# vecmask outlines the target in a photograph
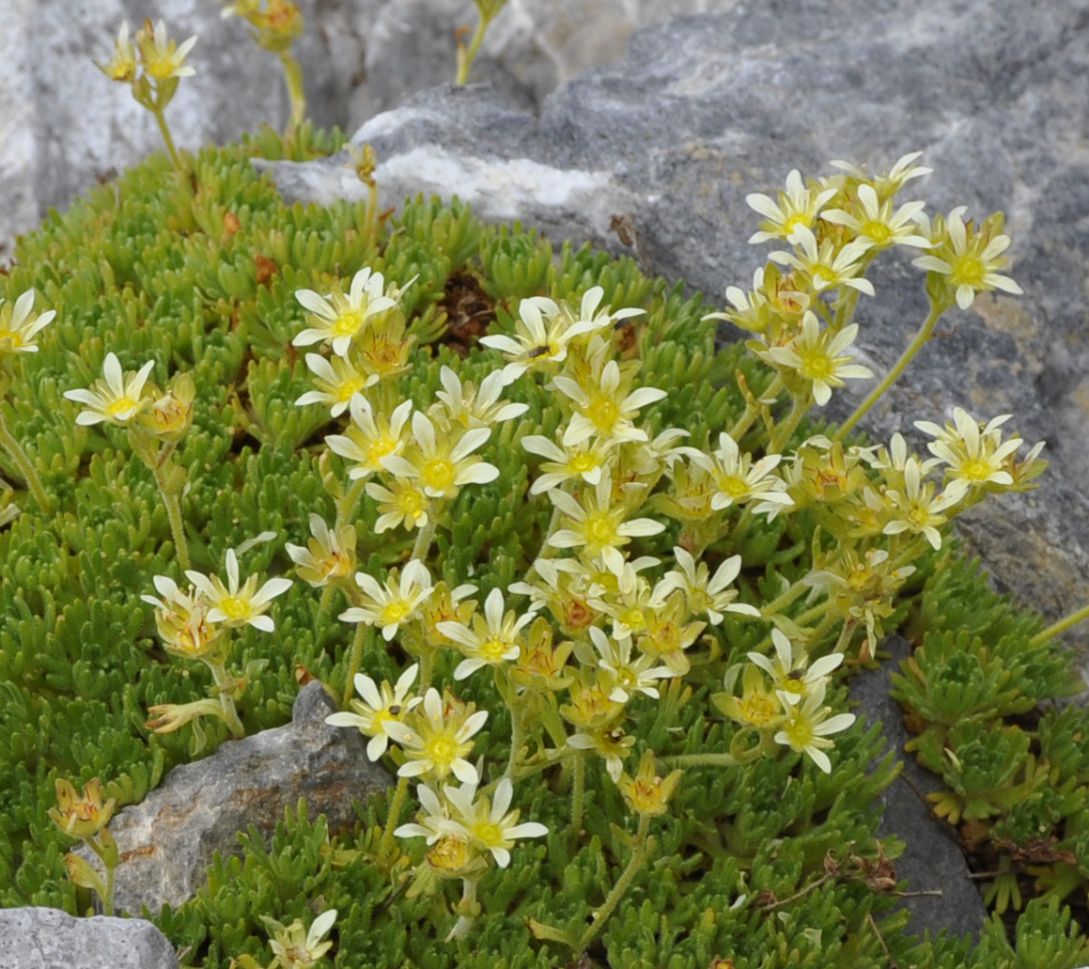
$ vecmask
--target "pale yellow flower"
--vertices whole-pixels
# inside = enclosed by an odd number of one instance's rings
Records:
[[[916,217],[925,207],[925,202],[915,201],[905,203],[894,211],[892,199],[880,201],[874,188],[868,184],[860,184],[857,191],[857,205],[855,211],[839,209],[829,209],[821,213],[821,219],[849,228],[859,238],[869,242],[873,250],[880,251],[897,244],[926,249],[931,247],[931,241],[918,232]]]
[[[308,353],[305,358],[308,369],[315,375],[315,390],[305,392],[295,401],[296,405],[322,404],[330,407],[331,416],[337,417],[347,411],[351,397],[378,382],[379,378],[376,374],[362,375],[348,359],[335,356],[330,360],[318,354]]]
[[[389,642],[397,632],[399,626],[418,617],[421,606],[433,591],[430,574],[424,564],[417,559],[412,559],[404,567],[399,576],[396,569],[392,571],[384,586],[380,585],[372,576],[362,572],[356,572],[356,581],[363,593],[363,604],[348,609],[339,616],[342,621],[356,623],[361,622],[380,628],[384,639]]]
[[[797,227],[811,228],[815,223],[819,211],[837,193],[835,188],[806,187],[798,169],[794,169],[787,175],[785,191],[779,191],[777,201],[764,194],[754,193],[746,196],[746,203],[766,219],[760,223],[760,230],[753,234],[748,241],[753,244],[776,238],[788,239]]]
[[[857,239],[837,250],[832,239],[826,238],[818,244],[815,234],[808,228],[799,224],[790,235],[788,241],[796,247],[796,252],[776,251],[769,254],[769,259],[781,265],[790,266],[809,280],[814,290],[818,292],[831,287],[848,287],[871,296],[875,295],[874,288],[870,281],[859,275],[863,268],[863,259],[870,247],[869,241]]]
[[[347,296],[338,288],[325,297],[309,289],[296,290],[295,298],[309,313],[309,321],[315,324],[296,335],[292,342],[296,346],[307,346],[323,341],[331,345],[334,354],[345,357],[353,339],[360,332],[371,317],[393,308],[397,300],[384,294],[385,282],[383,275],[365,266],[353,276]]]
[[[932,169],[912,164],[924,153],[917,151],[902,155],[888,172],[872,177],[863,170],[850,162],[839,160],[832,160],[831,165],[844,171],[859,181],[871,183],[880,198],[885,199],[895,195],[908,181],[932,173]]]
[[[196,36],[192,36],[179,45],[172,39],[168,38],[165,23],[161,20],[157,21],[153,28],[149,19],[137,32],[136,39],[144,69],[149,77],[158,81],[194,75],[196,70],[185,64],[185,58],[196,42]]]
[[[482,337],[479,342],[484,346],[498,350],[508,356],[508,371],[520,375],[529,369],[550,368],[566,359],[568,344],[573,338],[592,332],[600,326],[596,319],[575,321],[554,301],[546,297],[529,297],[519,303],[519,318],[516,322],[514,336],[495,334]]]
[[[1001,415],[992,419],[983,426],[963,409],[954,408],[953,424],[942,427],[932,422],[915,421],[916,428],[935,438],[927,447],[947,467],[945,491],[949,495],[959,498],[971,490],[988,486],[1010,486],[1015,483],[1007,465],[1024,441],[1016,436],[1003,442],[1000,427],[1010,419],[1011,415]]]
[[[867,367],[854,363],[854,356],[845,352],[854,342],[859,329],[857,324],[849,324],[836,333],[828,329],[821,330],[815,313],[808,311],[804,314],[802,332],[784,345],[772,346],[759,352],[759,356],[780,367],[788,368],[810,384],[816,404],[825,406],[831,398],[832,389],[842,387],[846,379],[866,379],[874,376]]]
[[[957,305],[962,309],[967,309],[972,305],[976,293],[997,289],[1010,294],[1020,295],[1024,292],[1014,280],[998,271],[1006,267],[1008,260],[1002,255],[1011,243],[1009,235],[978,231],[971,223],[966,224],[963,218],[967,206],[960,206],[953,209],[944,223],[944,231],[934,252],[913,260],[914,266],[948,277],[949,283],[954,289]]]
[[[227,585],[216,575],[208,576],[190,569],[185,573],[209,607],[208,621],[212,623],[223,623],[230,628],[248,625],[265,632],[274,632],[275,624],[273,619],[265,614],[271,605],[271,600],[287,591],[292,584],[291,580],[284,578],[267,579],[258,589],[256,575],[250,575],[240,587],[239,563],[234,548],[226,552]]]
[[[483,617],[478,614],[474,616],[471,627],[462,622],[446,621],[437,624],[438,631],[456,644],[465,657],[454,670],[454,680],[462,680],[484,666],[496,666],[518,659],[523,643],[522,630],[536,617],[533,611],[520,615],[512,610],[504,612],[504,598],[500,589],[493,589],[486,598]]]
[[[395,478],[388,488],[370,481],[365,487],[366,493],[378,503],[379,516],[375,524],[375,533],[380,534],[392,528],[402,526],[409,530],[425,527],[429,521],[429,511],[432,501],[414,479],[407,481]]]
[[[680,569],[667,572],[655,589],[655,598],[663,600],[674,590],[680,590],[685,596],[690,612],[695,615],[705,612],[712,625],[720,625],[726,612],[758,617],[761,611],[750,605],[734,601],[739,594],[732,586],[740,571],[741,557],[736,555],[723,560],[711,577],[707,563],[701,561],[697,564],[692,555],[682,547],[676,545],[673,550],[676,562]]]
[[[117,82],[128,83],[134,80],[137,70],[137,52],[130,38],[130,28],[127,21],[123,21],[120,26],[111,58],[106,64],[95,64],[107,77]]]
[[[24,292],[15,300],[14,304],[7,304],[5,300],[0,299],[0,357],[8,353],[31,353],[38,352],[38,346],[35,340],[36,335],[55,318],[56,314],[52,309],[38,314],[32,314],[36,291],[32,289]]]
[[[344,525],[332,532],[318,514],[310,513],[309,522],[312,537],[305,547],[285,542],[285,548],[289,556],[296,565],[299,577],[312,586],[319,587],[327,585],[330,580],[342,578],[350,575],[355,566],[356,546],[356,531],[352,525]]]
[[[326,717],[325,723],[341,727],[355,726],[370,739],[366,748],[368,758],[375,762],[386,753],[389,736],[387,727],[390,723],[401,722],[422,701],[422,697],[409,695],[418,671],[418,664],[414,664],[401,674],[394,686],[385,681],[379,686],[372,678],[361,673],[354,677],[354,686],[361,699],[352,699],[350,704],[354,712],[339,712]]]
[[[349,403],[351,422],[345,435],[328,435],[325,440],[332,451],[352,463],[349,473],[351,480],[361,479],[384,469],[383,461],[390,456],[399,453],[406,444],[405,428],[412,410],[412,400],[406,400],[397,406],[390,415],[376,414],[368,400],[359,394],[354,394]]]
[[[419,410],[412,415],[413,446],[403,454],[391,454],[382,460],[383,469],[392,475],[417,482],[427,496],[434,498],[454,498],[460,488],[468,484],[482,484],[494,481],[499,475],[499,469],[474,454],[490,437],[492,429],[485,427],[472,428],[459,433],[445,433],[440,436],[429,418]]]
[[[332,928],[337,916],[337,910],[333,909],[324,912],[315,919],[308,930],[304,929],[302,922],[296,918],[288,927],[267,916],[260,916],[270,932],[270,946],[275,957],[268,969],[313,969],[332,947],[332,942],[323,939]]]
[[[789,747],[796,752],[807,754],[823,773],[831,773],[831,763],[825,751],[835,746],[828,735],[848,729],[856,719],[855,714],[841,714],[829,716],[830,708],[823,706],[825,695],[825,685],[819,682],[806,697],[804,702],[791,705],[780,690],[779,696],[788,706],[787,716],[774,738],[775,742]]]
[[[490,852],[497,865],[502,868],[508,867],[511,859],[510,850],[518,839],[542,837],[548,834],[548,828],[537,822],[518,823],[519,810],[509,811],[513,795],[513,786],[510,778],[504,777],[496,786],[494,798],[490,804],[487,797],[477,798],[477,783],[467,783],[456,789],[446,785],[443,789],[445,796],[454,809],[452,820],[457,830],[483,850]]]
[[[155,362],[149,360],[137,373],[125,375],[115,354],[111,352],[106,355],[103,367],[103,378],[96,381],[90,389],[75,389],[64,392],[64,398],[84,405],[85,409],[78,414],[76,420],[77,425],[93,425],[103,422],[124,425],[137,415],[146,402],[142,397],[144,386]]]
[[[769,514],[772,518],[780,509],[792,506],[794,502],[786,492],[786,483],[773,473],[783,458],[780,454],[767,455],[754,462],[750,454],[741,452],[736,442],[727,432],[721,432],[719,438],[719,448],[710,455],[701,454],[692,460],[709,472],[714,488],[710,503],[712,510],[721,510],[731,506],[756,502],[753,512]]]
[[[452,774],[464,783],[477,783],[479,779],[478,771],[467,758],[473,747],[472,737],[482,729],[488,717],[488,711],[473,712],[473,704],[463,704],[448,696],[447,703],[435,688],[428,688],[421,706],[413,712],[412,725],[390,721],[385,728],[391,738],[403,748],[406,760],[398,770],[398,776],[405,777],[429,775],[440,781]]]
[[[773,659],[756,652],[747,652],[747,658],[771,678],[774,689],[788,706],[793,706],[819,684],[824,683],[834,670],[840,666],[844,658],[842,653],[834,652],[818,659],[810,664],[807,651],[802,647],[794,645],[782,631],[776,628],[771,631],[775,655]]]
[[[519,376],[518,368],[505,367],[488,374],[477,388],[470,383],[464,386],[456,373],[449,367],[444,365],[440,371],[440,379],[443,389],[437,392],[446,422],[466,429],[471,428],[488,427],[523,415],[528,409],[528,404],[501,400],[500,395],[505,388]]]

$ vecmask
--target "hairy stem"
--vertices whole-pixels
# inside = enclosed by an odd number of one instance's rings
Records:
[[[1059,635],[1072,627],[1089,618],[1089,605],[1086,605],[1045,628],[1030,639],[1030,645],[1037,646]]]
[[[43,487],[41,480],[28,456],[17,440],[11,433],[0,409],[0,444],[8,454],[16,465],[23,478],[28,490],[41,510],[47,513],[51,510],[52,504]]]
[[[178,561],[183,571],[190,569],[190,560],[181,509],[180,495],[170,485],[166,470],[156,462],[150,462],[150,467],[166,511]]]
[[[851,415],[838,429],[835,435],[835,440],[842,440],[858,423],[875,404],[896,382],[910,363],[932,336],[936,323],[946,309],[944,305],[935,303],[916,335],[882,381],[864,400]]]
[[[604,904],[595,914],[593,920],[581,937],[577,947],[579,952],[583,952],[595,938],[626,892],[646,860],[647,837],[649,829],[650,815],[641,815],[631,857],[627,865],[610,892]]]
[[[396,789],[390,806],[386,824],[379,843],[379,859],[385,859],[388,855],[393,842],[394,832],[396,827],[408,793],[409,781],[407,777],[399,777]]]
[[[291,116],[288,132],[289,136],[293,138],[305,119],[306,103],[302,72],[301,66],[288,50],[283,50],[279,55],[283,67],[291,108]]]
[[[352,698],[354,691],[354,679],[360,669],[365,635],[368,627],[365,623],[358,623],[351,645],[344,689],[342,705],[347,706]]]

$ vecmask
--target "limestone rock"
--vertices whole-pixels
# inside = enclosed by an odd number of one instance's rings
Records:
[[[488,219],[519,218],[558,239],[589,240],[626,251],[610,229],[613,215],[627,216],[634,228],[636,253],[651,270],[715,294],[730,284],[746,285],[770,248],[746,246],[757,217],[744,203],[747,192],[779,190],[792,167],[817,175],[836,157],[887,167],[908,150],[922,150],[935,175],[909,185],[904,199],[922,194],[941,212],[963,202],[975,218],[1005,208],[1014,243],[1012,272],[1026,296],[981,295],[969,312],[953,311],[890,397],[865,424],[881,438],[920,419],[944,421],[958,405],[983,418],[1009,412],[1028,443],[1046,438],[1053,466],[1040,491],[987,503],[968,517],[963,530],[1002,584],[1051,617],[1065,612],[1089,594],[1089,506],[1081,483],[1089,473],[1089,334],[1084,321],[1089,235],[1077,228],[1088,203],[1089,161],[1078,138],[1089,122],[1089,0],[1042,6],[1029,0],[969,0],[953,9],[944,0],[804,2],[732,6],[729,13],[682,18],[636,34],[626,59],[562,84],[533,115],[485,88],[434,88],[363,124],[353,141],[373,144],[380,162],[377,178],[387,205],[419,190],[471,199]],[[922,273],[910,266],[910,254],[893,254],[875,267],[876,298],[862,300],[857,316],[863,357],[879,372],[892,364],[927,312]],[[285,195],[327,201],[349,181],[343,157],[303,166],[271,165]],[[833,401],[832,413],[842,415],[855,403],[846,391]]]
[[[388,774],[368,761],[359,731],[328,726],[323,719],[337,708],[320,683],[313,681],[302,689],[295,702],[292,723],[239,740],[225,742],[208,758],[173,769],[162,785],[139,804],[125,808],[111,821],[110,831],[117,841],[121,859],[116,876],[115,902],[118,910],[138,914],[145,905],[154,913],[167,903],[177,907],[200,889],[215,852],[224,856],[240,853],[237,835],[253,824],[267,835],[302,796],[306,799],[311,818],[324,813],[332,829],[345,828],[356,820],[351,803],[387,786]],[[94,865],[97,859],[84,847],[77,852]]]
[[[145,920],[104,917],[76,918],[56,909],[27,907],[0,910],[0,969],[177,969],[178,961],[171,945],[155,926]]]
[[[182,84],[167,113],[175,139],[183,149],[230,140],[267,122],[280,128],[289,116],[279,62],[248,39],[246,25],[236,19],[220,20],[221,0],[0,0],[0,16],[8,43],[0,68],[0,184],[5,203],[0,220],[0,260],[9,254],[12,237],[35,226],[50,207],[64,208],[76,196],[162,148],[153,118],[137,106],[125,88],[106,79],[93,64],[107,60],[120,20],[165,19],[173,37],[199,36],[189,61],[198,72]],[[303,68],[310,116],[319,126],[352,129],[379,111],[398,105],[407,94],[454,79],[457,32],[476,23],[472,0],[297,0],[307,25],[296,51]],[[511,0],[490,29],[471,76],[496,83],[519,105],[533,107],[560,82],[588,67],[620,57],[634,28],[680,13],[731,5],[727,0],[674,0],[668,5],[645,0]]]
[[[910,913],[908,931],[918,935],[949,930],[952,934],[978,936],[987,917],[980,893],[972,881],[960,846],[949,827],[934,817],[925,795],[945,787],[939,778],[918,765],[914,757],[903,752],[909,738],[899,705],[890,698],[890,676],[910,653],[909,643],[897,635],[884,642],[882,651],[888,650],[892,655],[876,670],[866,671],[850,679],[850,698],[861,706],[857,713],[868,723],[880,723],[887,747],[903,765],[902,772],[879,798],[883,816],[877,832],[883,837],[895,835],[906,843],[904,854],[894,862],[897,879],[906,880],[910,892],[936,892],[902,899],[898,904]]]

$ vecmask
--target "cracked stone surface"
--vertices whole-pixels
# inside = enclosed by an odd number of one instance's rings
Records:
[[[332,831],[354,824],[353,798],[361,800],[389,785],[388,773],[368,761],[360,732],[328,726],[323,719],[338,708],[319,682],[314,681],[303,687],[295,701],[292,723],[236,741],[225,742],[208,758],[175,768],[142,803],[124,808],[110,823],[110,831],[117,841],[121,860],[116,873],[115,902],[119,911],[139,914],[144,906],[157,913],[165,903],[178,907],[201,887],[215,852],[225,856],[241,853],[237,835],[253,825],[267,835],[300,798],[305,797],[311,818],[325,813]],[[84,846],[76,851],[94,865],[98,861]]]
[[[173,37],[199,36],[189,61],[198,73],[183,82],[167,113],[176,142],[183,148],[230,140],[266,122],[281,127],[290,114],[278,60],[248,40],[246,26],[236,19],[220,20],[220,0],[0,0],[0,16],[8,43],[0,63],[0,189],[6,202],[0,217],[0,261],[9,256],[12,237],[36,225],[51,207],[63,208],[76,196],[162,148],[154,119],[134,102],[126,88],[108,80],[93,64],[107,60],[121,19],[136,25],[146,17],[165,19]],[[476,24],[471,0],[297,0],[307,27],[295,50],[304,71],[310,117],[318,124],[352,130],[374,114],[398,104],[407,94],[454,79],[457,29]],[[535,107],[556,85],[588,67],[620,57],[634,28],[680,13],[733,6],[732,0],[549,0],[511,0],[490,28],[472,76],[493,82],[523,107]]]
[[[911,430],[912,419],[947,420],[957,405],[984,419],[1006,412],[1028,443],[1046,438],[1052,467],[1038,492],[993,501],[963,517],[961,530],[1003,587],[1055,618],[1089,597],[1089,504],[1082,483],[1089,471],[1089,336],[1084,311],[1089,275],[1089,157],[1082,135],[1089,127],[1089,0],[1044,6],[1025,0],[967,0],[953,8],[943,0],[905,4],[884,0],[806,1],[732,5],[729,13],[681,18],[636,34],[626,58],[561,84],[534,115],[488,87],[430,89],[367,121],[353,137],[376,148],[383,204],[396,204],[417,191],[467,198],[488,219],[518,218],[560,240],[590,241],[629,252],[610,229],[613,215],[627,215],[636,230],[636,254],[648,269],[711,293],[747,283],[769,248],[745,244],[758,218],[743,201],[748,192],[778,190],[793,166],[817,175],[836,157],[887,167],[906,151],[923,150],[934,175],[909,185],[902,198],[924,197],[940,212],[963,202],[977,218],[1004,207],[1014,242],[1012,272],[1026,296],[980,295],[970,311],[953,310],[897,388],[864,424],[876,436]],[[858,312],[861,357],[878,373],[891,366],[927,312],[922,273],[910,265],[911,254],[893,254],[875,266],[876,299],[863,299]],[[326,200],[360,190],[339,156],[316,163],[267,165],[288,198]],[[862,392],[846,390],[833,399],[831,414],[844,417]]]
[[[940,778],[918,765],[913,755],[903,753],[909,738],[899,705],[889,697],[891,675],[911,652],[908,642],[896,635],[885,642],[882,650],[891,653],[878,669],[865,671],[854,677],[849,686],[851,700],[860,705],[857,714],[868,723],[880,723],[887,749],[904,765],[901,773],[880,796],[879,805],[883,814],[877,833],[883,838],[893,834],[905,842],[905,851],[894,863],[897,879],[906,881],[910,892],[936,892],[900,899],[897,904],[909,912],[908,931],[918,934],[947,930],[956,935],[978,937],[987,916],[980,892],[972,881],[959,844],[951,829],[934,816],[925,795],[945,788]]]
[[[171,945],[155,926],[145,920],[106,917],[76,918],[56,909],[27,907],[0,910],[0,969],[177,969],[178,961]]]

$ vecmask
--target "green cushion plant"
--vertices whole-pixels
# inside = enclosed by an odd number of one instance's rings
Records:
[[[882,176],[851,170],[749,200],[764,219],[754,240],[785,244],[723,313],[624,259],[477,222],[465,206],[418,198],[380,216],[371,155],[358,159],[370,202],[287,206],[251,158],[311,159],[343,145],[295,118],[284,138],[268,130],[237,145],[154,157],[21,238],[0,290],[0,470],[9,481],[0,511],[0,715],[6,811],[0,814],[0,902],[87,911],[94,894],[108,911],[117,852],[107,828],[112,811],[143,799],[171,767],[288,718],[300,676],[318,678],[344,707],[329,722],[366,733],[369,753],[398,776],[388,795],[358,806],[358,828],[334,833],[299,805],[267,843],[251,830],[239,858],[217,861],[197,898],[152,916],[191,965],[396,967],[587,965],[697,967],[1079,967],[1089,950],[1064,901],[1083,913],[1089,874],[1083,807],[1089,776],[1085,715],[1041,706],[1070,690],[1072,660],[1037,618],[988,591],[984,575],[950,546],[948,520],[991,494],[1030,487],[1044,463],[1001,427],[958,412],[952,425],[922,425],[933,441],[925,458],[898,437],[879,448],[846,435],[925,343],[943,311],[989,289],[1017,290],[1004,269],[1001,217],[965,224],[960,209],[931,222],[892,197],[922,171],[910,155]],[[894,686],[914,728],[919,759],[947,782],[934,807],[994,869],[985,880],[997,914],[978,943],[907,935],[891,866],[902,846],[876,838],[876,799],[897,772],[879,734],[848,713],[843,676],[873,660],[885,635],[900,628],[918,645]],[[932,310],[903,359],[843,425],[823,425],[818,410],[845,381],[871,376],[849,356],[869,263],[894,243],[919,249]],[[106,72],[131,85],[162,124],[185,51],[145,28],[128,57],[126,32]],[[749,331],[749,341],[716,346],[718,317]],[[104,872],[64,854],[77,837],[92,845]],[[1025,909],[1010,931],[999,916]]]

